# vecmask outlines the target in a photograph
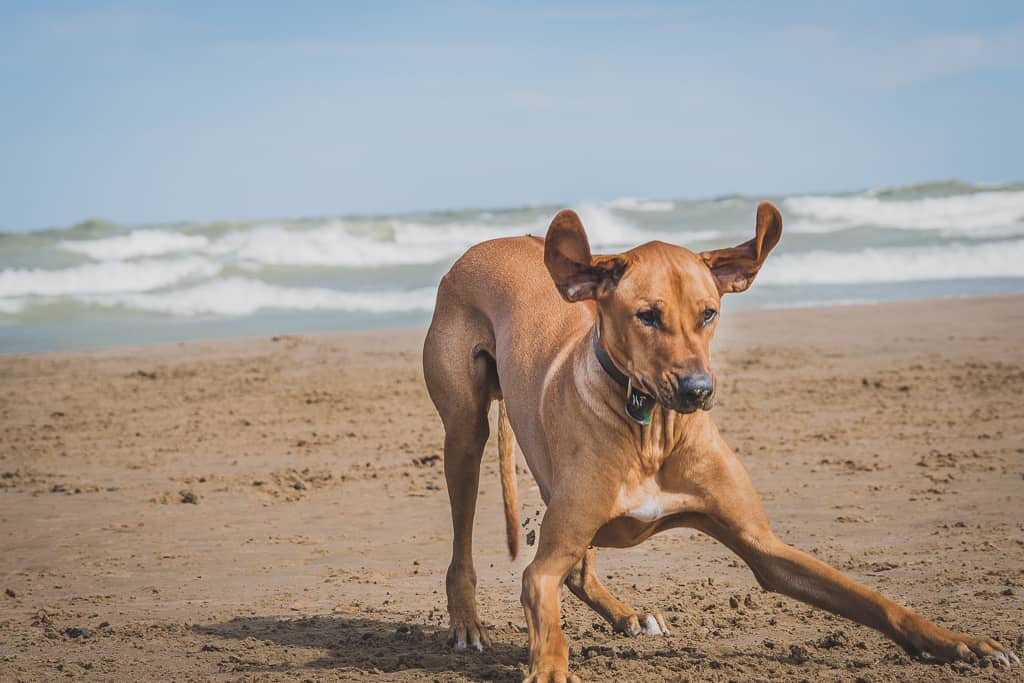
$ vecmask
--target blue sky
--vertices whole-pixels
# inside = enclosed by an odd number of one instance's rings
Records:
[[[378,213],[636,196],[679,197],[842,190],[951,178],[986,181],[1024,180],[1024,2],[830,3],[391,3],[51,3],[4,1],[0,12],[0,231],[67,225],[93,216],[126,223]]]

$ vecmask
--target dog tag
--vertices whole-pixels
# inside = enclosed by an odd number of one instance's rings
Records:
[[[632,380],[630,377],[627,388],[627,401],[625,407],[625,411],[633,420],[642,425],[649,425],[651,421],[651,414],[653,407],[653,397],[633,389],[632,384]]]

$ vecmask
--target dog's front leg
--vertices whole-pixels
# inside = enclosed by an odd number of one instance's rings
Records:
[[[909,609],[850,579],[826,564],[782,542],[766,527],[733,528],[711,523],[706,531],[736,552],[752,569],[760,584],[767,590],[781,593],[853,620],[882,632],[912,654],[927,653],[943,661],[989,658],[1004,666],[1018,661],[1017,656],[992,638],[976,637],[942,628]]]
[[[579,678],[568,672],[568,647],[560,626],[561,588],[569,572],[583,558],[596,531],[606,520],[587,512],[587,505],[593,503],[593,499],[587,502],[570,499],[558,499],[555,494],[541,524],[538,549],[534,559],[524,571],[521,598],[529,631],[529,674],[523,683],[557,683],[578,682]]]
[[[760,501],[744,468],[729,450],[717,453],[717,462],[705,471],[711,475],[704,483],[706,512],[695,516],[690,524],[716,538],[735,552],[751,567],[759,583],[767,590],[778,592],[853,620],[882,632],[912,654],[927,653],[943,661],[988,659],[1007,667],[1019,660],[1015,654],[992,638],[977,637],[943,628],[843,575],[831,567],[780,541],[772,531]]]

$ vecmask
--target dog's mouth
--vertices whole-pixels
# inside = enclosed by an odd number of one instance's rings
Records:
[[[714,405],[714,394],[707,399],[696,401],[682,401],[676,400],[669,403],[663,403],[664,407],[679,413],[686,414],[690,414],[699,411],[708,411],[712,409]]]
[[[713,388],[710,395],[703,397],[697,397],[690,395],[678,393],[673,386],[667,383],[665,387],[659,386],[659,391],[653,392],[648,391],[662,407],[683,414],[690,414],[700,411],[709,411],[714,407],[717,397],[717,378],[711,374]]]

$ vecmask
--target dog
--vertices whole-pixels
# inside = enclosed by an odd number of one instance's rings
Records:
[[[754,238],[737,246],[698,253],[656,240],[614,255],[593,255],[581,219],[570,209],[556,214],[544,239],[532,236],[497,239],[472,246],[441,280],[423,354],[424,382],[444,425],[444,469],[453,523],[453,555],[445,578],[452,648],[481,650],[489,643],[476,608],[472,534],[482,454],[489,435],[489,404],[499,401],[499,457],[509,553],[515,558],[518,547],[518,516],[513,439],[518,442],[546,506],[535,557],[523,573],[521,598],[529,633],[529,683],[579,681],[569,670],[568,647],[560,626],[561,588],[563,584],[619,631],[631,635],[668,633],[661,614],[641,614],[611,595],[595,574],[595,547],[631,547],[661,531],[681,527],[696,529],[722,542],[750,567],[759,585],[879,630],[913,655],[927,653],[937,660],[989,660],[1007,668],[1021,660],[996,640],[946,630],[776,538],[745,468],[725,442],[710,415],[717,387],[708,357],[723,294],[746,291],[782,235],[782,216],[770,202],[761,202],[756,213]]]

